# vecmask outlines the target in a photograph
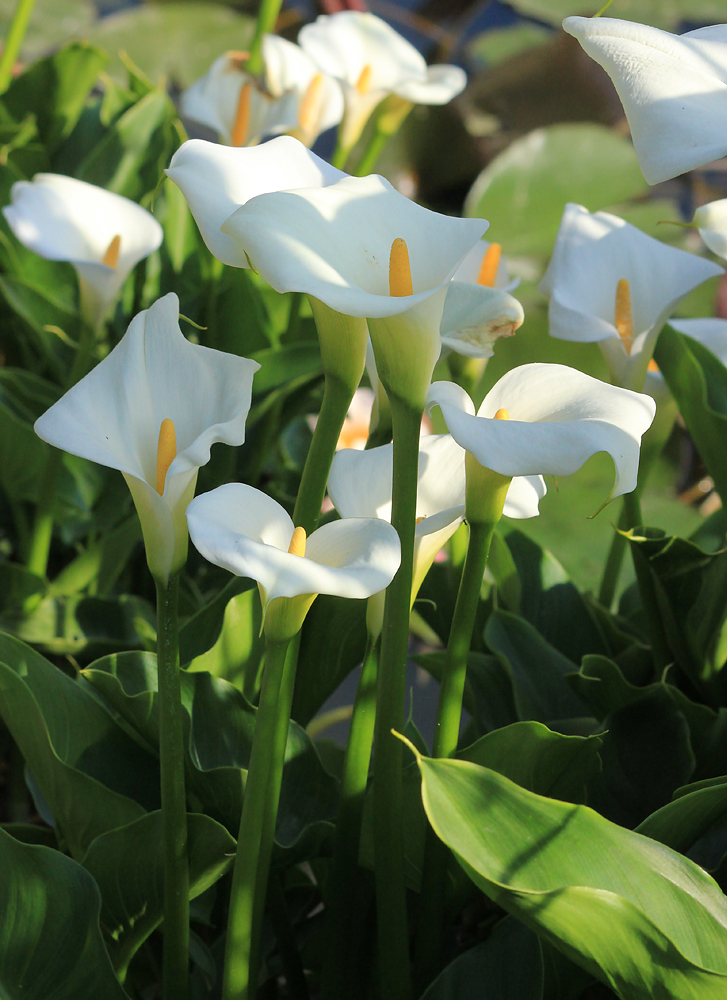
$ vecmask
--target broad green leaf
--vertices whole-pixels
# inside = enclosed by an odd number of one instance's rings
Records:
[[[553,33],[546,28],[536,24],[520,22],[510,27],[487,30],[476,36],[467,46],[467,53],[471,58],[485,63],[487,68],[491,67],[538,46],[550,40]]]
[[[674,793],[674,799],[655,812],[649,815],[637,828],[637,832],[656,840],[681,853],[686,853],[694,844],[713,824],[727,815],[727,778],[721,777],[716,779],[684,786]]]
[[[247,269],[226,267],[220,280],[212,313],[207,320],[209,329],[205,342],[208,346],[246,357],[254,357],[262,366],[254,381],[254,393],[258,395],[278,386],[289,379],[320,370],[320,356],[315,344],[302,351],[299,346],[270,350],[274,335],[274,328],[263,297]],[[282,370],[286,373],[285,381],[276,374]]]
[[[667,30],[678,32],[682,23],[709,24],[719,23],[723,20],[724,10],[720,0],[614,0],[605,16],[640,22]],[[592,16],[604,6],[601,0],[510,0],[510,5],[521,14],[559,26],[564,18],[571,15]]]
[[[232,598],[247,591],[255,586],[254,582],[246,578],[233,577],[221,591],[206,605],[184,622],[179,631],[180,662],[184,666],[209,651],[219,639],[223,625],[226,607]]]
[[[437,835],[453,850],[466,872],[489,897],[615,991],[622,1000],[653,1000],[654,996],[684,1000],[716,1000],[724,995],[727,981],[727,901],[713,880],[694,863],[656,842],[612,824],[584,806],[565,804],[530,793],[491,770],[464,761],[431,759],[418,756],[424,806]]]
[[[541,947],[537,937],[518,921],[508,917],[498,923],[485,942],[477,945],[452,962],[423,994],[422,1000],[542,1000],[544,971]]]
[[[5,403],[0,400],[0,485],[7,496],[14,501],[37,501],[38,484],[46,463],[49,447],[36,436],[31,424],[15,416]]]
[[[92,39],[114,55],[122,49],[155,83],[163,76],[169,76],[179,88],[188,86],[207,71],[214,60],[225,50],[246,50],[252,37],[252,20],[220,4],[209,2],[166,2],[162,4],[148,4],[114,14],[101,20],[91,35]],[[122,80],[126,79],[125,64],[115,57],[109,71]]]
[[[259,689],[261,665],[265,649],[265,640],[262,630],[262,608],[257,588],[253,587],[232,597],[225,607],[223,620],[215,643],[207,651],[191,660],[187,668],[191,671],[206,671],[236,685],[250,702],[256,700]]]
[[[40,136],[49,151],[53,152],[70,133],[78,120],[88,97],[107,61],[107,54],[100,49],[83,42],[68,45],[55,54],[33,64],[13,80],[2,98],[3,105],[19,122],[30,112],[36,115]]]
[[[4,831],[0,831],[0,989],[5,1000],[126,1000],[126,995],[114,974],[99,928],[100,897],[94,878],[79,865],[58,851],[45,847],[22,844]]]
[[[96,699],[80,685],[27,646],[0,632],[0,714],[19,748],[54,818],[59,839],[65,841],[73,857],[81,857],[91,840],[103,832],[128,823],[143,814],[146,808],[158,806],[158,769],[153,758],[126,734]]]
[[[723,501],[727,503],[727,455],[723,446],[727,432],[727,370],[713,353],[693,339],[667,326],[662,331],[657,342],[654,357],[676,401],[689,431]]]
[[[465,215],[484,218],[489,221],[491,238],[501,242],[508,253],[546,256],[552,248],[566,202],[576,202],[593,211],[636,197],[648,190],[630,142],[604,126],[583,123],[554,125],[538,129],[515,141],[489,164],[475,182],[465,201]]]
[[[585,713],[585,707],[565,680],[566,675],[573,671],[573,663],[547,642],[534,627],[522,618],[497,609],[489,618],[485,630],[485,640],[488,646],[508,667],[511,673],[517,709],[521,719],[545,722],[562,719],[581,718]]]
[[[98,596],[107,596],[121,573],[133,552],[141,542],[142,538],[139,517],[134,513],[113,530],[88,546],[75,560],[66,566],[54,580],[51,589],[52,594],[59,596],[74,594],[91,586]]]
[[[125,826],[100,835],[92,841],[82,861],[83,866],[92,874],[100,890],[102,900],[101,921],[116,972],[123,977],[130,959],[149,935],[162,922],[164,890],[164,843],[161,811],[145,815]],[[190,813],[187,817],[189,872],[189,898],[193,899],[215,882],[231,866],[235,852],[235,841],[223,827],[208,816]]]
[[[267,348],[253,353],[252,358],[262,366],[256,375],[253,386],[253,397],[260,396],[296,379],[317,377],[322,371],[320,352],[317,343],[296,343],[274,348]]]

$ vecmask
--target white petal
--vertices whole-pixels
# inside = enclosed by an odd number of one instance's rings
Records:
[[[453,280],[459,282],[466,282],[472,284],[477,284],[482,262],[487,251],[491,244],[483,239],[478,242],[469,252],[455,272]],[[510,279],[505,258],[501,257],[498,268],[494,287],[503,291],[512,292],[521,283],[519,278]]]
[[[246,416],[250,406],[252,378],[259,366],[256,362],[188,343],[178,326],[179,306],[177,296],[169,293],[135,318],[115,350],[35,422],[35,428],[40,437],[59,448],[123,472],[154,486],[159,428],[165,417],[174,420],[178,453],[167,475],[168,490],[172,479],[208,462],[211,444],[218,440],[235,445],[243,443]]]
[[[721,199],[699,207],[695,212],[693,222],[698,228],[702,239],[712,252],[721,257],[727,258],[727,199]]]
[[[277,291],[299,291],[315,296],[331,308],[347,315],[375,318],[400,314],[444,287],[462,259],[488,226],[483,220],[453,218],[428,211],[397,192],[385,178],[373,175],[366,177],[347,177],[330,186],[269,194],[254,198],[235,212],[223,225],[223,231],[236,239],[257,270]],[[389,255],[394,239],[403,238],[408,246],[414,294],[397,298],[389,295]]]
[[[371,67],[369,90],[393,91],[405,81],[412,79],[426,80],[427,66],[420,53],[383,20],[368,12],[344,11],[331,15],[320,15],[314,23],[302,28],[298,37],[299,43],[323,71],[355,87],[366,65]]]
[[[650,396],[603,383],[580,372],[560,365],[530,364],[511,370],[489,392],[475,418],[455,405],[439,404],[451,435],[484,466],[506,476],[568,475],[580,468],[591,455],[604,451],[611,454],[617,475],[611,497],[632,491],[636,485],[641,437],[653,420],[656,406]],[[501,407],[509,411],[510,420],[491,419]]]
[[[677,36],[646,25],[604,17],[598,18],[570,17],[563,22],[563,29],[577,38],[587,53],[610,74],[624,107],[642,171],[649,184],[655,184],[727,155],[727,139],[723,125],[727,86],[727,25],[718,25]]]
[[[267,599],[321,593],[363,599],[387,587],[401,562],[398,536],[390,524],[376,519],[350,519],[331,523],[320,528],[307,539],[306,557],[291,555],[287,550],[294,527],[285,511],[272,499],[248,486],[235,483],[225,485],[192,501],[187,510],[190,535],[195,546],[211,562],[241,576],[248,576],[258,581],[265,590]]]
[[[452,280],[448,287],[440,328],[442,344],[465,356],[487,358],[492,356],[496,339],[513,335],[524,321],[524,312],[521,304],[508,293],[494,288]]]
[[[708,260],[663,244],[617,217],[604,212],[590,213],[582,206],[569,204],[565,210],[550,264],[540,286],[543,293],[550,296],[549,318],[551,335],[566,340],[590,342],[619,336],[615,326],[615,299],[618,280],[627,279],[630,286],[634,327],[633,355],[639,350],[638,337],[660,327],[683,296],[709,278],[723,273],[723,269]]]
[[[505,516],[515,519],[525,519],[534,517],[539,515],[539,500],[546,495],[547,488],[542,476],[517,476],[512,479],[507,494],[503,512]]]
[[[452,65],[436,65],[427,68],[426,80],[410,79],[400,84],[394,89],[397,95],[415,104],[428,105],[442,105],[446,104],[463,91],[467,83],[466,73],[459,67]]]
[[[474,416],[476,412],[475,406],[467,392],[456,383],[448,381],[439,381],[431,384],[427,398],[427,412],[431,413],[433,405],[446,406],[458,409],[469,415]]]
[[[671,320],[669,325],[678,331],[698,341],[707,348],[720,360],[723,365],[727,365],[727,320],[719,318],[699,318],[687,320]]]
[[[264,193],[304,187],[320,187],[347,176],[313,153],[297,140],[287,136],[281,136],[259,146],[247,148],[231,148],[200,140],[188,140],[177,150],[166,173],[182,190],[207,246],[220,261],[231,266],[248,267],[243,249],[232,237],[221,232],[220,228],[233,212],[250,199]]]

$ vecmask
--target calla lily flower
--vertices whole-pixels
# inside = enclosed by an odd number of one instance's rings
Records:
[[[412,604],[436,555],[462,522],[465,514],[465,453],[450,435],[424,435],[420,440],[419,454]],[[356,517],[376,517],[389,521],[391,516],[393,456],[393,446],[389,444],[365,451],[349,449],[338,451],[333,461],[327,487],[332,501],[343,518]],[[539,500],[545,495],[546,487],[540,475],[527,478],[513,478],[503,512],[513,518],[537,517]]]
[[[149,212],[131,200],[91,184],[63,175],[39,173],[30,181],[18,181],[11,187],[11,204],[2,209],[9,226],[21,243],[46,259],[71,262],[78,274],[82,314],[92,328],[98,327],[128,276],[137,263],[159,247],[163,238],[163,229]]]
[[[239,208],[223,225],[223,232],[234,238],[255,267],[276,290],[304,292],[340,315],[367,318],[379,375],[387,391],[421,406],[441,347],[439,330],[447,287],[457,267],[488,226],[484,220],[454,218],[430,212],[398,193],[386,179],[374,175],[362,178],[348,177],[328,186],[260,195]]]
[[[239,208],[251,199],[261,194],[291,189],[323,187],[348,176],[313,153],[294,137],[280,136],[254,148],[230,148],[202,140],[187,140],[175,153],[166,174],[182,191],[208,249],[222,263],[230,266],[248,268],[250,263],[243,249],[235,239],[221,231],[222,224]]]
[[[116,348],[35,422],[36,433],[48,444],[121,472],[129,486],[141,523],[149,567],[155,578],[165,582],[185,564],[187,549],[186,507],[193,496],[199,467],[209,462],[211,445],[217,442],[240,446],[245,436],[245,423],[251,400],[252,378],[259,365],[254,361],[188,343],[179,327],[179,304],[176,294],[170,293],[136,316]]]
[[[727,259],[727,199],[721,199],[699,207],[694,213],[693,225],[697,227],[701,237],[710,250],[718,256]]]
[[[466,74],[459,67],[448,65],[428,66],[419,52],[383,20],[370,13],[349,10],[329,15],[320,15],[313,24],[305,26],[299,33],[298,42],[322,70],[340,81],[344,93],[345,109],[339,142],[342,147],[349,148],[356,142],[375,107],[389,94],[394,94],[413,104],[443,105],[449,102],[463,90],[466,84]]]
[[[727,87],[727,25],[715,25],[677,35],[646,25],[610,18],[567,17],[563,23],[564,30],[578,39],[584,49],[611,77],[624,107],[640,166],[648,184],[656,184],[727,155],[727,137],[723,126],[725,94]]]
[[[529,364],[511,370],[503,376],[489,392],[477,412],[468,394],[459,386],[450,382],[437,382],[430,387],[427,407],[439,405],[448,429],[455,441],[484,468],[504,477],[544,475],[565,476],[577,471],[593,454],[603,451],[611,455],[615,468],[615,481],[609,500],[636,488],[641,438],[653,421],[656,405],[650,396],[607,384],[566,366],[550,364]]]
[[[194,545],[207,560],[239,576],[250,577],[258,582],[265,611],[265,631],[271,641],[285,641],[297,632],[314,598],[320,593],[358,599],[366,598],[388,587],[400,565],[400,543],[396,531],[383,520],[360,518],[345,519],[324,525],[306,537],[302,528],[295,528],[289,515],[274,499],[247,485],[232,482],[194,499],[187,509],[189,531]]]
[[[342,91],[337,81],[320,70],[309,56],[298,46],[276,35],[264,35],[262,41],[262,57],[264,66],[262,80],[245,70],[247,52],[229,52],[217,59],[205,76],[198,80],[181,95],[182,114],[217,131],[223,142],[233,146],[255,145],[263,136],[290,132],[307,145],[312,145],[320,133],[341,122],[344,107]]]
[[[708,278],[724,273],[720,266],[708,260],[663,244],[617,217],[604,212],[590,213],[580,205],[568,204],[565,210],[550,264],[540,286],[542,292],[550,296],[549,317],[551,335],[560,339],[584,342],[599,342],[617,384],[641,390],[659,332],[681,298]]]

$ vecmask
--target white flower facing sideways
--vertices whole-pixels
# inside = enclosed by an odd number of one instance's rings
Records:
[[[3,208],[3,213],[15,236],[27,247],[46,259],[71,262],[78,274],[82,312],[86,321],[95,330],[103,319],[129,274],[139,261],[158,249],[163,239],[163,229],[149,212],[131,200],[91,184],[63,175],[39,173],[31,181],[18,181],[11,187],[11,204]]]
[[[455,273],[447,291],[440,329],[443,346],[464,356],[478,358],[488,358],[493,356],[496,339],[513,335],[524,321],[524,312],[521,303],[508,293],[519,285],[519,278],[510,281],[506,266],[502,258],[500,245],[481,240],[469,253]]]
[[[187,550],[186,508],[194,493],[199,467],[209,462],[211,445],[218,441],[237,446],[244,442],[245,424],[250,405],[253,374],[259,369],[257,362],[189,343],[179,328],[179,304],[176,294],[170,293],[136,316],[115,349],[36,421],[35,432],[45,441],[62,450],[119,471],[125,476],[140,518],[149,567],[154,577],[164,583],[185,564]]]
[[[567,366],[535,363],[518,367],[505,374],[488,393],[477,412],[468,394],[459,386],[450,382],[437,382],[430,387],[428,408],[438,404],[452,438],[483,468],[505,477],[544,475],[567,476],[578,470],[592,455],[603,451],[611,455],[615,468],[615,481],[609,499],[632,491],[637,484],[641,437],[653,422],[656,406],[654,400],[648,395],[604,383]]]
[[[725,156],[727,152],[727,137],[724,126],[725,96],[727,92],[727,24],[715,25],[677,35],[646,25],[605,17],[567,17],[563,23],[564,30],[577,38],[587,54],[603,67],[612,79],[624,108],[641,168],[648,183],[653,185]]]
[[[264,136],[290,132],[307,145],[312,145],[320,133],[338,124],[342,118],[344,106],[342,91],[337,81],[322,71],[300,47],[276,35],[267,34],[262,39],[263,74],[261,79],[246,72],[247,52],[228,52],[215,61],[206,75],[198,80],[181,95],[182,114],[217,131],[223,142],[236,147],[257,144]]]
[[[299,33],[298,42],[322,70],[340,81],[344,93],[345,109],[339,142],[343,148],[350,148],[356,142],[375,107],[389,94],[394,94],[412,104],[442,105],[448,103],[463,90],[466,84],[466,74],[458,67],[450,65],[428,66],[420,53],[383,20],[370,13],[349,10],[329,15],[320,15],[313,24],[305,26]]]
[[[324,525],[307,536],[302,528],[296,528],[284,508],[269,496],[247,485],[231,482],[194,499],[187,508],[189,531],[193,544],[208,561],[239,576],[250,577],[258,582],[263,604],[265,633],[270,641],[286,641],[298,631],[315,597],[320,593],[350,598],[365,599],[388,587],[400,565],[400,545],[398,535],[391,525],[375,518],[347,518]]]
[[[465,511],[465,452],[449,434],[421,436],[419,452],[412,603],[436,555],[462,522]],[[334,505],[343,518],[356,517],[377,517],[389,521],[391,517],[393,446],[389,444],[364,451],[349,449],[338,451],[334,457],[328,482],[328,491]],[[540,476],[513,478],[503,510],[506,516],[519,519],[537,516],[539,500],[546,494],[545,484]]]
[[[551,261],[539,288],[550,297],[549,313],[550,335],[560,339],[584,342],[599,342],[616,384],[638,390],[642,389],[658,334],[682,297],[707,279],[724,273],[720,266],[706,259],[663,244],[617,217],[604,212],[590,213],[582,206],[569,204],[565,210]]]
[[[456,269],[487,228],[485,220],[452,218],[426,210],[399,193],[381,176],[347,177],[327,186],[265,194],[251,199],[225,221],[222,231],[232,237],[260,274],[279,292],[300,291],[339,314],[367,319],[380,379],[388,392],[417,406],[423,406],[431,374],[441,350],[440,325],[447,288]]]

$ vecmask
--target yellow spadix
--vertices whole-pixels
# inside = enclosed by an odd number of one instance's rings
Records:
[[[102,258],[102,263],[107,266],[115,269],[118,264],[120,252],[121,236],[119,235],[115,235],[110,242]]]
[[[305,557],[306,549],[307,536],[304,528],[299,526],[295,528],[290,542],[288,552],[296,556]]]
[[[176,436],[174,422],[166,417],[161,423],[158,440],[156,474],[156,489],[160,497],[164,495],[166,476],[169,468],[176,456]]]
[[[251,82],[246,82],[242,87],[239,95],[235,118],[231,134],[231,145],[234,147],[241,147],[245,145],[248,137],[250,122],[250,111],[252,88]]]
[[[477,280],[477,284],[487,287],[494,287],[496,282],[497,275],[502,253],[501,245],[497,243],[491,243],[484,254],[481,264]]]
[[[630,354],[633,343],[633,320],[632,307],[629,283],[627,279],[620,279],[617,285],[615,304],[615,315],[614,324],[628,354]]]
[[[398,238],[393,241],[390,252],[389,271],[389,293],[393,298],[413,295],[412,277],[407,244],[404,239]]]

